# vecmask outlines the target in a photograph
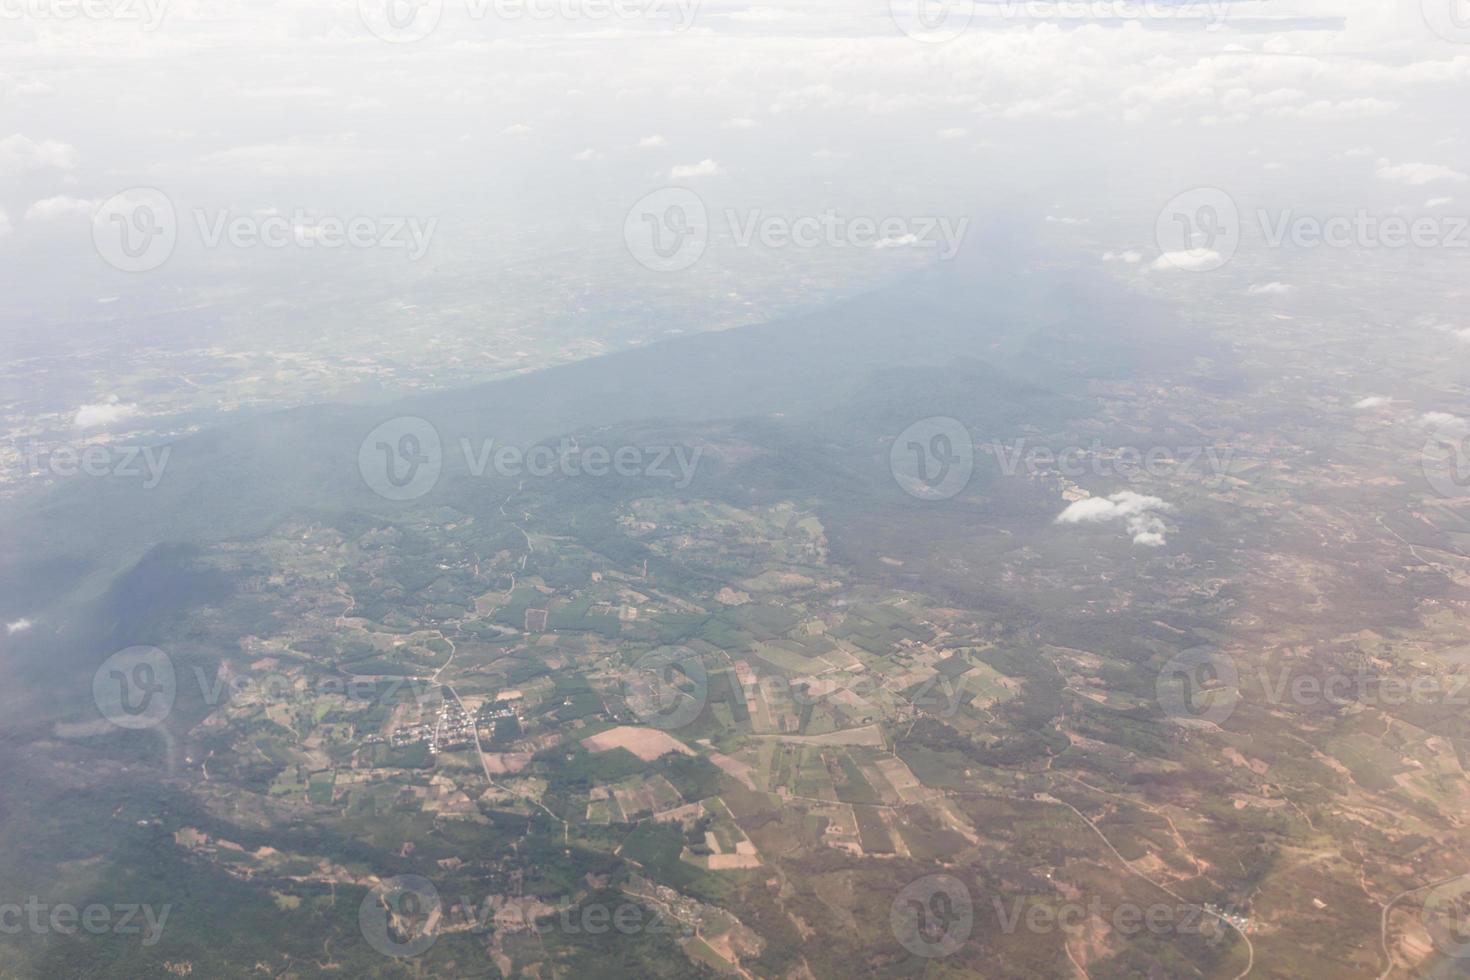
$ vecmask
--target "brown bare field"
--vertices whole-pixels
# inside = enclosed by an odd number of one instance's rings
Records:
[[[490,753],[482,753],[483,759],[491,774],[497,775],[518,772],[528,764],[532,754],[524,752]]]
[[[600,752],[618,748],[625,748],[644,761],[651,761],[671,752],[678,752],[691,756],[695,754],[689,747],[661,730],[631,726],[620,726],[582,739],[581,744],[591,752]]]
[[[875,723],[863,727],[815,735],[775,734],[754,736],[758,738],[773,739],[791,743],[821,745],[851,745],[883,747],[885,743],[880,726]]]

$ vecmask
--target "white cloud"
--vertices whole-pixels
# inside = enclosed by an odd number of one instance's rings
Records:
[[[1355,401],[1353,408],[1363,410],[1387,406],[1392,403],[1392,399],[1386,396],[1368,396]]]
[[[1127,264],[1137,264],[1141,261],[1143,257],[1141,252],[1134,250],[1127,250],[1119,252],[1110,251],[1102,253],[1102,259],[1105,261],[1121,261]]]
[[[83,405],[76,412],[73,424],[79,428],[91,428],[111,425],[137,414],[138,405],[130,403],[120,403],[114,399],[107,402]]]
[[[639,148],[648,148],[661,147],[667,145],[667,140],[662,135],[654,134],[640,139],[636,145]]]
[[[1421,426],[1432,430],[1441,437],[1460,438],[1470,434],[1470,423],[1464,419],[1449,413],[1439,412],[1426,412],[1421,415],[1418,421]]]
[[[670,170],[670,179],[681,179],[694,177],[711,176],[722,174],[723,170],[717,162],[712,159],[706,159],[696,164],[686,165],[676,165]]]
[[[0,238],[12,232],[13,226],[6,211],[0,210]]]
[[[880,249],[906,247],[920,243],[920,239],[915,233],[908,233],[903,235],[895,237],[886,237],[874,243],[874,249]]]
[[[573,155],[573,159],[577,161],[590,161],[604,158],[603,154],[591,148],[587,148]]]
[[[755,120],[747,117],[734,117],[724,121],[721,128],[730,129],[746,129],[755,128],[757,124]]]
[[[1055,523],[1062,524],[1101,523],[1121,519],[1134,544],[1151,547],[1166,545],[1167,526],[1155,512],[1166,512],[1172,510],[1172,506],[1160,498],[1129,491],[1122,491],[1106,498],[1092,497],[1072,503],[1055,518]]]
[[[1090,223],[1090,219],[1070,216],[1063,216],[1047,215],[1044,220],[1048,223],[1053,223],[1071,226],[1085,225]]]
[[[30,630],[34,624],[30,620],[22,618],[6,624],[6,631],[7,635],[12,635]]]
[[[1217,268],[1224,262],[1223,256],[1213,250],[1201,248],[1166,252],[1155,259],[1150,268],[1156,271],[1171,270],[1179,270],[1192,271]]]
[[[1385,159],[1380,159],[1376,175],[1382,179],[1420,186],[1440,180],[1463,182],[1470,179],[1467,175],[1442,165],[1419,163],[1391,164]]]
[[[63,195],[37,200],[28,208],[23,219],[27,221],[44,221],[71,216],[83,216],[90,217],[102,203],[96,200],[75,198]]]
[[[506,127],[504,131],[505,135],[514,136],[520,136],[528,134],[531,130],[530,126],[526,124],[518,122]]]
[[[1453,203],[1454,199],[1450,197],[1435,197],[1427,200],[1424,205],[1425,208],[1430,209],[1436,208]]]
[[[963,138],[968,134],[968,130],[958,127],[947,127],[939,130],[937,134],[940,139],[949,140]]]
[[[1277,281],[1273,281],[1262,284],[1253,284],[1248,289],[1248,295],[1283,295],[1295,291],[1295,286]]]
[[[0,141],[0,176],[13,176],[51,169],[67,171],[74,169],[78,162],[78,154],[75,148],[68,144],[53,140],[34,141],[22,134],[14,134]]]

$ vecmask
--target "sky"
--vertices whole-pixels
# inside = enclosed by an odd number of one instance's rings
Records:
[[[1375,252],[1384,216],[1437,221],[1414,251],[1463,273],[1455,221],[1470,210],[1465,94],[1470,75],[1470,2],[1389,0],[1157,3],[800,2],[768,6],[682,0],[364,0],[357,2],[180,0],[0,0],[0,328],[28,357],[76,342],[188,344],[214,324],[208,344],[308,351],[325,336],[340,355],[418,364],[480,330],[492,368],[519,370],[552,356],[581,356],[670,333],[737,325],[857,289],[925,261],[945,261],[999,218],[1028,223],[1040,239],[1142,287],[1224,267],[1252,296],[1283,297],[1304,286],[1279,267],[1304,233],[1297,219],[1354,221],[1347,245]],[[104,406],[119,394],[98,383],[84,403]],[[189,314],[185,326],[163,321],[161,310]],[[559,352],[532,349],[540,329]]]

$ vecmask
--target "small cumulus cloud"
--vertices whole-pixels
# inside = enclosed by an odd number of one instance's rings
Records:
[[[670,172],[670,179],[680,179],[718,175],[724,172],[718,163],[712,159],[706,159],[696,164],[684,165],[675,165]]]
[[[504,131],[505,135],[512,136],[522,136],[531,132],[531,127],[526,124],[517,122],[507,127]]]
[[[1249,295],[1284,295],[1295,291],[1295,286],[1277,281],[1251,285],[1248,289]]]
[[[1159,497],[1140,494],[1132,491],[1122,491],[1105,498],[1091,497],[1072,503],[1055,518],[1056,524],[1088,524],[1122,520],[1135,545],[1158,547],[1166,544],[1167,527],[1157,512],[1172,511],[1172,506]]]
[[[1391,164],[1385,159],[1380,159],[1378,163],[1377,176],[1382,179],[1419,186],[1442,180],[1457,182],[1464,182],[1470,179],[1467,175],[1443,165],[1420,163]]]
[[[1392,399],[1386,396],[1379,396],[1375,395],[1362,398],[1355,402],[1353,406],[1355,409],[1364,410],[1377,408],[1386,406],[1392,403]]]
[[[97,209],[101,202],[96,200],[76,198],[65,195],[60,195],[35,201],[27,210],[24,217],[24,221],[47,221],[69,217],[90,217]]]
[[[937,135],[940,139],[948,140],[959,139],[968,135],[968,130],[958,127],[949,127],[938,130]]]
[[[1166,252],[1155,259],[1150,268],[1156,271],[1176,270],[1191,271],[1214,269],[1223,264],[1224,260],[1219,253],[1209,249],[1201,248]]]
[[[1137,264],[1142,261],[1143,256],[1141,252],[1135,250],[1113,251],[1110,250],[1103,253],[1101,258],[1105,261],[1119,261],[1129,264]]]
[[[650,148],[661,147],[667,145],[667,140],[661,135],[656,134],[642,137],[636,145],[639,148]]]
[[[1470,433],[1470,423],[1458,416],[1443,412],[1425,412],[1419,418],[1419,424],[1423,427],[1431,430],[1440,437],[1455,438],[1462,438]]]
[[[722,124],[722,128],[729,129],[746,129],[755,128],[757,124],[755,120],[747,117],[734,117],[725,120]]]
[[[90,428],[110,426],[137,414],[138,408],[136,404],[120,402],[113,399],[107,402],[83,405],[76,412],[73,422],[77,428]]]
[[[75,148],[68,144],[53,140],[34,141],[22,134],[15,134],[0,140],[0,176],[13,176],[51,169],[69,171],[77,166],[78,154]]]
[[[33,624],[30,620],[22,618],[7,623],[5,627],[7,635],[13,635],[27,631],[31,629]]]

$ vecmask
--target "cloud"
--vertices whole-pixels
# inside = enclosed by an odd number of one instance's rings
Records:
[[[667,140],[662,135],[654,134],[640,139],[636,145],[639,148],[650,148],[659,147],[667,145]]]
[[[603,159],[603,154],[591,148],[587,148],[573,155],[573,159],[577,161],[589,161]]]
[[[520,136],[528,134],[531,130],[530,126],[526,124],[518,122],[506,127],[504,131],[505,135],[514,136]]]
[[[940,139],[950,140],[962,138],[968,135],[968,130],[958,127],[949,127],[938,130],[937,135]]]
[[[1248,295],[1281,295],[1290,293],[1295,291],[1295,286],[1277,281],[1274,281],[1262,284],[1253,284],[1248,289]]]
[[[873,248],[880,249],[906,247],[920,243],[920,239],[915,233],[908,233],[897,237],[886,237],[874,243]]]
[[[735,117],[726,120],[721,124],[724,129],[746,129],[755,128],[757,124],[755,120],[747,117]]]
[[[1223,256],[1213,250],[1201,248],[1166,252],[1155,259],[1150,268],[1156,271],[1177,270],[1191,271],[1216,268],[1224,262]]]
[[[1376,173],[1379,178],[1420,186],[1440,180],[1463,182],[1470,179],[1467,175],[1442,165],[1419,163],[1391,164],[1385,159],[1380,159]]]
[[[98,200],[74,198],[64,194],[36,201],[28,208],[24,217],[24,221],[45,221],[72,216],[81,216],[90,217],[102,203]]]
[[[1102,253],[1102,259],[1105,261],[1121,261],[1127,264],[1138,264],[1143,258],[1142,253],[1135,250],[1127,250],[1119,252],[1110,251]]]
[[[50,169],[70,171],[77,166],[78,154],[75,148],[68,144],[53,140],[34,141],[21,134],[14,134],[0,141],[0,176],[13,176]]]
[[[11,233],[13,226],[6,211],[0,210],[0,237],[3,237]]]
[[[7,623],[5,627],[7,635],[12,635],[30,630],[34,624],[29,620],[23,618]]]
[[[1072,503],[1055,518],[1056,524],[1083,524],[1100,523],[1121,519],[1134,544],[1149,547],[1163,546],[1166,542],[1167,525],[1154,511],[1172,511],[1172,506],[1160,498],[1129,491],[1122,491],[1105,498],[1091,497]]]
[[[686,165],[676,165],[670,170],[670,179],[681,179],[694,177],[711,176],[722,174],[723,170],[717,162],[712,159],[706,159],[696,164]]]
[[[74,425],[79,428],[88,428],[109,426],[137,414],[138,408],[136,404],[120,402],[113,400],[108,402],[84,405],[79,408],[74,417]]]
[[[1392,399],[1386,396],[1367,396],[1356,401],[1353,406],[1356,409],[1364,410],[1387,406],[1392,402]]]
[[[1428,199],[1423,206],[1429,209],[1436,208],[1453,203],[1454,199],[1450,197],[1436,197]]]
[[[1470,423],[1464,419],[1449,413],[1439,412],[1426,412],[1421,415],[1418,421],[1421,426],[1433,430],[1435,435],[1445,438],[1458,439],[1470,434]]]

